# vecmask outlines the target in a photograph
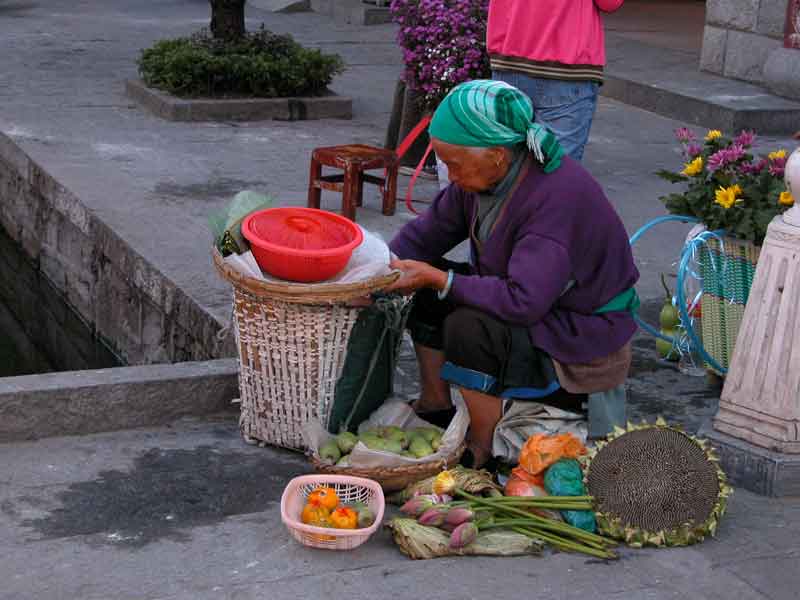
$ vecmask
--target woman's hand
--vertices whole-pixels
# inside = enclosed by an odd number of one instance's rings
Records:
[[[420,289],[426,288],[430,288],[441,291],[446,285],[448,276],[446,272],[440,270],[424,262],[411,260],[393,260],[390,264],[391,268],[402,272],[401,277],[394,283],[385,290],[388,291],[396,291],[405,295],[410,295]]]

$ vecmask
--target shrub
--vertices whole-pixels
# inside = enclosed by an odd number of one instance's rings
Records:
[[[453,87],[468,80],[490,78],[491,71],[485,42],[489,0],[392,0],[391,7],[394,22],[399,25],[398,42],[402,49],[405,66],[404,80],[410,89],[420,94],[425,110],[433,110]]]
[[[158,41],[153,47],[143,50],[138,62],[140,75],[147,85],[184,97],[204,96],[208,97],[245,96],[270,98],[279,97],[323,95],[334,76],[344,71],[344,63],[338,55],[324,54],[320,50],[305,48],[288,35],[277,35],[261,27],[259,31],[245,34],[243,38],[233,41],[215,40],[206,29],[190,37]]]

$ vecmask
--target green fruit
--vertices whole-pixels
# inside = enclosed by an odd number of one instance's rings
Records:
[[[357,510],[358,514],[358,528],[365,528],[371,526],[375,521],[375,515],[368,507],[364,507]]]
[[[421,428],[419,430],[420,435],[430,444],[434,439],[441,438],[443,432],[439,428],[433,427],[427,427]]]
[[[674,362],[679,360],[679,353],[676,351],[671,342],[657,338],[656,341],[656,347],[659,357]],[[662,329],[661,333],[666,336],[674,338],[679,336],[679,331],[675,329]]]
[[[358,437],[352,433],[348,432],[344,432],[336,436],[336,442],[342,454],[346,454],[350,453],[358,441]]]
[[[661,282],[665,292],[664,303],[659,316],[659,321],[661,329],[676,329],[680,323],[680,317],[678,309],[674,306],[672,298],[672,293],[667,285],[663,272],[661,275]]]
[[[385,450],[387,451],[398,454],[402,453],[403,449],[401,444],[397,441],[389,439],[384,441]]]
[[[380,438],[368,437],[366,439],[362,437],[361,441],[371,450],[386,451],[386,441]]]
[[[344,455],[346,456],[342,456],[336,464],[337,467],[350,467],[350,456],[348,455]]]
[[[320,447],[319,452],[320,458],[335,464],[341,457],[341,453],[335,439],[331,439]]]
[[[399,443],[402,447],[407,447],[408,441],[406,433],[402,430],[396,429],[397,430],[388,431],[384,437],[386,439],[395,442]]]
[[[659,318],[660,326],[663,329],[675,329],[680,323],[680,317],[678,309],[674,305],[673,306],[670,299],[669,304],[665,301],[665,303],[661,310]]]
[[[369,442],[373,442],[376,440],[381,440],[382,438],[373,433],[367,433],[363,433],[358,436],[360,441],[366,445]]]
[[[409,446],[409,452],[416,458],[423,458],[434,453],[433,449],[427,441],[421,437],[414,437]]]

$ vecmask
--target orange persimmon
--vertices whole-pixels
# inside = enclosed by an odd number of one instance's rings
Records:
[[[358,513],[353,509],[346,507],[342,507],[333,511],[330,516],[330,521],[333,526],[338,529],[356,529],[358,525]]]
[[[334,489],[330,487],[318,487],[311,492],[308,497],[308,502],[311,503],[317,502],[321,506],[330,511],[334,510],[339,504],[339,498]]]

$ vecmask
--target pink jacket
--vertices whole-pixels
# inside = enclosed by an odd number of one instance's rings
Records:
[[[605,62],[604,34],[601,12],[613,12],[620,8],[624,0],[491,0],[489,9],[487,43],[492,69],[519,72],[536,77],[557,79],[602,81]]]

